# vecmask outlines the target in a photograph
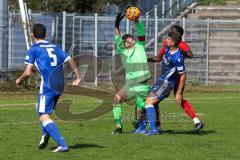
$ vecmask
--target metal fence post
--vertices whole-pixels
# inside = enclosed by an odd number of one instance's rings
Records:
[[[73,13],[72,16],[72,24],[73,22],[72,31],[72,43],[75,43],[75,13]]]
[[[95,26],[94,35],[94,75],[95,79],[94,84],[96,86],[98,85],[97,66],[98,68],[97,64],[98,52],[98,42],[97,44],[98,36],[97,38],[98,29],[97,31],[98,25],[98,20],[97,22],[98,18],[98,14],[96,12],[94,15],[94,22]]]
[[[165,11],[165,0],[162,0],[162,19],[164,19]]]
[[[148,37],[149,25],[149,12],[146,12],[146,22],[145,33],[145,37]]]
[[[206,51],[206,55],[207,53],[206,58],[206,76],[205,85],[208,85],[209,75],[209,46],[210,32],[210,20],[208,17],[207,22],[207,35],[206,48],[207,46]]]
[[[56,43],[54,38],[56,37],[54,37],[55,35],[56,21],[54,18],[51,23],[51,33],[52,43]]]
[[[177,11],[179,11],[180,7],[180,0],[177,0]]]
[[[158,31],[158,20],[157,9],[157,5],[155,5],[154,8],[154,20],[155,24],[154,27],[155,25],[154,30],[154,55],[157,56],[157,53],[158,49],[157,47],[158,43],[157,45],[158,41],[158,35],[157,37]],[[155,63],[154,66],[154,82],[156,82],[157,76],[157,63]]]
[[[129,34],[130,30],[130,26],[129,21],[130,23],[129,19],[126,19],[126,34]]]
[[[115,58],[116,60],[115,56],[116,54],[116,50],[115,47],[112,51],[112,71],[115,71],[116,67],[116,63]]]
[[[169,12],[171,18],[172,15],[172,9],[173,3],[172,2],[174,1],[170,0],[170,8],[169,6],[170,10],[170,14]]]
[[[12,52],[12,14],[13,13],[9,12],[9,16],[8,31],[8,37],[9,35],[8,42],[8,69],[12,68],[12,61],[13,63],[12,57],[13,59]]]
[[[79,53],[81,53],[81,43],[82,45],[81,41],[82,27],[82,18],[80,16],[79,21]]]
[[[63,12],[63,20],[62,33],[62,50],[66,51],[65,50],[66,33],[66,12]]]
[[[58,34],[59,20],[59,16],[57,16],[56,19],[56,24],[55,28],[56,26],[55,37],[55,43],[58,43]]]
[[[184,35],[182,36],[182,40],[185,41],[185,37],[186,27],[186,18],[184,16],[182,19],[182,26],[184,30]]]

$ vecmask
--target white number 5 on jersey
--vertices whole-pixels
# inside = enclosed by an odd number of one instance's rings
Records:
[[[53,54],[54,50],[53,48],[46,48],[47,52],[49,56],[49,57],[53,59],[53,62],[51,62],[51,66],[57,66],[57,58],[55,54]]]

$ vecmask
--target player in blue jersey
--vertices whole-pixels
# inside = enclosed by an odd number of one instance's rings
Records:
[[[176,101],[178,105],[181,105],[183,99],[182,95],[185,82],[186,79],[184,62],[182,53],[178,46],[181,41],[182,35],[178,32],[169,32],[167,42],[168,43],[168,47],[166,50],[162,60],[162,73],[155,84],[153,86],[146,100],[145,105],[149,126],[151,130],[145,134],[148,135],[153,135],[161,133],[157,130],[156,124],[156,112],[154,106],[154,105],[168,97],[172,90],[176,90]],[[138,129],[137,128],[136,133],[143,133],[145,132],[146,122],[142,121]]]
[[[203,129],[204,124],[199,120],[195,111],[193,107],[190,103],[189,101],[184,98],[181,105],[182,108],[189,117],[190,118],[191,118],[194,124],[194,131],[198,131],[202,129]],[[157,56],[151,57],[148,58],[148,62],[161,62],[162,60],[163,55],[164,55],[168,44],[166,39],[163,43],[163,46],[161,50]],[[179,44],[179,49],[182,51],[184,58],[192,58],[193,56],[192,52],[188,45],[184,42],[182,40]],[[171,27],[171,31],[178,32],[183,36],[184,32],[184,31],[182,27],[178,25],[175,25]],[[158,121],[157,122],[160,122],[160,119],[158,115],[157,117]],[[174,95],[176,95],[176,94],[174,91]],[[173,90],[175,91],[177,90]],[[161,123],[157,123],[159,124]],[[159,114],[160,116],[160,113]]]
[[[32,33],[36,43],[28,51],[25,60],[26,68],[22,75],[16,80],[16,85],[20,85],[24,80],[32,74],[33,66],[34,65],[37,67],[41,75],[41,82],[37,105],[36,109],[41,122],[42,132],[42,137],[40,142],[38,146],[39,149],[43,149],[47,146],[50,136],[59,146],[52,152],[64,152],[69,151],[69,148],[65,141],[61,135],[56,125],[50,116],[53,111],[62,92],[64,87],[64,82],[63,63],[67,62],[75,72],[77,79],[73,83],[74,86],[79,85],[81,80],[79,71],[73,59],[57,46],[48,42],[44,40],[46,36],[46,27],[41,24],[35,24],[33,27],[33,33]]]

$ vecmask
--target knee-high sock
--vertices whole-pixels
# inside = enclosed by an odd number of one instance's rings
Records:
[[[138,129],[143,130],[146,128],[147,122],[147,116],[145,110],[141,112],[141,113],[140,121]]]
[[[43,126],[44,125],[41,125],[42,135],[47,135],[47,131],[46,130]]]
[[[51,120],[46,120],[48,121],[44,121],[42,125],[43,125],[43,126],[47,132],[53,139],[58,145],[63,147],[67,146],[67,145],[60,133],[55,123]]]
[[[156,130],[156,113],[155,109],[153,105],[147,105],[145,106],[148,120],[149,126],[152,130]]]
[[[184,99],[182,103],[182,107],[187,115],[193,120],[195,124],[200,122],[197,117],[196,114],[196,113],[191,105],[188,101]]]
[[[122,128],[121,116],[122,110],[120,104],[116,104],[118,105],[113,105],[113,112],[114,118],[116,125],[118,128]]]

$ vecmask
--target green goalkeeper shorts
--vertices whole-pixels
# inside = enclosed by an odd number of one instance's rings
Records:
[[[138,84],[134,85],[131,86],[127,85],[126,85],[122,88],[126,94],[127,94],[129,99],[131,100],[131,99],[140,97],[144,99],[146,99],[146,98],[149,93],[151,88],[150,87],[148,84]]]

